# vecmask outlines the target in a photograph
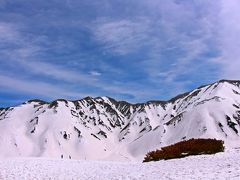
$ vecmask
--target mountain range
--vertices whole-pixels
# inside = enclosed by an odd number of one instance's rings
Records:
[[[212,84],[202,86],[191,91],[177,96],[167,101],[150,101],[143,103],[133,104],[123,101],[118,101],[109,97],[87,97],[81,100],[71,101],[63,99],[59,99],[52,102],[47,102],[40,100],[30,100],[20,105],[6,108],[0,108],[0,158],[15,157],[42,157],[96,160],[142,161],[145,154],[149,151],[184,140],[195,138],[210,138],[223,139],[226,147],[235,147],[240,145],[240,81],[234,80],[221,80]]]

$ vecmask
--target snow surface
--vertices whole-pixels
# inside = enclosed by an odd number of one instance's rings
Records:
[[[163,161],[146,163],[126,163],[120,162],[98,161],[68,160],[46,159],[41,158],[17,159],[6,159],[0,161],[0,180],[27,180],[32,179],[38,180],[46,179],[50,180],[55,179],[62,180],[60,179],[69,180],[110,180],[148,180],[181,179],[185,180],[192,179],[190,180],[199,179],[236,179],[236,180],[240,179],[240,153],[238,149],[233,149],[226,152],[213,155],[209,155],[193,156],[181,159]]]

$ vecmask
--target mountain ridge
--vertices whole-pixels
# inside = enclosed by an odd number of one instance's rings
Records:
[[[221,80],[211,84],[202,86],[186,93],[181,94],[167,101],[148,101],[144,103],[140,103],[132,104],[125,101],[118,101],[109,97],[87,97],[79,100],[71,101],[60,99],[51,102],[47,102],[40,100],[30,100],[18,106],[5,108],[0,109],[0,129],[2,133],[0,137],[0,158],[16,156],[27,157],[46,157],[83,159],[106,160],[141,160],[148,151],[186,139],[195,138],[215,138],[224,140],[227,145],[231,146],[239,141],[240,123],[240,81],[234,80]]]
[[[202,85],[192,90],[182,93],[179,94],[167,100],[150,100],[143,102],[132,103],[125,100],[117,100],[114,98],[107,96],[99,96],[95,97],[87,96],[81,99],[75,100],[63,99],[59,98],[49,102],[50,101],[46,101],[39,99],[33,99],[27,100],[27,101],[13,106],[1,107],[0,108],[0,109],[4,109],[18,106],[22,104],[33,102],[39,102],[43,104],[50,104],[56,101],[66,101],[73,102],[80,101],[86,99],[96,99],[104,97],[106,97],[120,103],[125,103],[131,105],[139,105],[151,103],[167,103],[173,101],[182,97],[186,95],[187,95],[193,91],[197,89],[201,89],[202,88],[210,85],[210,86],[215,84],[218,83],[226,82],[231,83],[236,83],[240,84],[240,80],[232,80],[222,79],[213,83]]]

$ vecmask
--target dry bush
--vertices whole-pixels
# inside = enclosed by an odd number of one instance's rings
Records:
[[[175,144],[169,146],[163,147],[159,150],[154,151],[147,153],[145,157],[143,162],[155,161],[172,159],[176,158],[180,158],[192,155],[211,154],[213,154],[224,151],[224,143],[222,140],[210,139],[189,139],[191,140],[182,141]]]

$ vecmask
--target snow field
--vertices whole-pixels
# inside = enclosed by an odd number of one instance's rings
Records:
[[[229,150],[223,153],[219,153],[215,155],[207,155],[187,157],[187,158],[156,162],[146,163],[129,163],[105,161],[89,161],[45,159],[41,158],[12,159],[2,160],[0,162],[0,180],[33,180],[31,179],[39,180],[45,179],[54,180],[71,180],[69,179],[78,180],[139,180],[180,179],[186,180],[191,179],[236,179],[236,180],[240,179],[240,152],[236,150]]]

